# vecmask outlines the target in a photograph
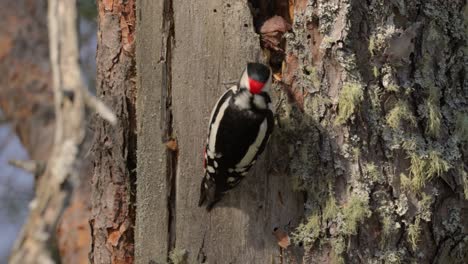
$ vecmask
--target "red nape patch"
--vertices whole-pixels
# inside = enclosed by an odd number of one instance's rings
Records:
[[[264,84],[263,82],[257,81],[253,79],[250,78],[248,79],[249,83],[250,91],[251,93],[256,94],[260,93],[262,88],[263,88]]]

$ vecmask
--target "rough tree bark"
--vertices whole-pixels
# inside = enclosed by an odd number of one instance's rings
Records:
[[[303,223],[290,234],[296,245],[303,244],[305,251],[303,263],[409,263],[466,263],[468,196],[467,162],[468,116],[466,57],[466,1],[413,0],[409,1],[345,0],[250,1],[252,16],[245,1],[142,1],[138,2],[137,62],[138,66],[138,159],[136,241],[136,261],[140,263],[172,261],[185,258],[190,263],[282,263],[270,231],[275,227],[296,222],[304,207],[306,216]],[[272,15],[280,15],[292,24],[292,31],[285,35],[285,54],[280,73],[276,56],[269,59],[280,80],[275,97],[280,100],[279,123],[266,158],[257,166],[254,174],[209,215],[196,207],[201,169],[201,152],[210,108],[223,89],[221,83],[236,79],[246,61],[259,59],[260,43],[252,25],[252,18],[257,28]],[[165,144],[172,140],[177,141],[178,150],[169,149]],[[306,193],[305,205],[300,204],[300,193]]]
[[[92,214],[90,222],[92,230],[92,245],[90,259],[91,263],[132,263],[134,258],[133,242],[134,238],[136,162],[136,127],[135,104],[136,96],[135,63],[134,52],[135,4],[133,0],[126,1],[120,0],[99,0],[98,5],[98,38],[97,61],[97,94],[116,112],[119,122],[114,128],[103,122],[96,122],[92,151],[92,159],[94,163],[94,173],[92,183]]]
[[[293,191],[288,178],[284,173],[287,165],[282,154],[285,150],[276,137],[255,169],[240,187],[233,191],[210,213],[197,206],[200,182],[203,173],[202,166],[203,145],[206,139],[208,117],[212,107],[225,88],[222,83],[238,79],[247,61],[262,60],[259,37],[254,32],[253,20],[246,1],[142,1],[137,1],[138,13],[137,53],[138,85],[137,107],[138,125],[137,206],[136,235],[136,263],[177,261],[185,258],[188,263],[278,263],[281,258],[281,249],[272,233],[275,228],[287,228],[298,223],[302,212],[302,194]],[[174,149],[174,141],[178,147]]]
[[[292,33],[288,35],[283,81],[286,89],[295,104],[283,104],[280,120],[284,125],[284,135],[295,149],[290,161],[290,176],[301,183],[298,187],[308,193],[305,205],[307,220],[295,231],[294,238],[304,243],[306,251],[303,263],[467,263],[468,215],[467,142],[468,136],[466,51],[466,1],[379,1],[318,0],[314,1],[295,1]]]

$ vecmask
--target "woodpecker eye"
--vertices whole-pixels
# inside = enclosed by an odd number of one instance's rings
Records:
[[[249,78],[249,88],[251,93],[256,94],[260,93],[262,89],[265,84],[265,83]]]

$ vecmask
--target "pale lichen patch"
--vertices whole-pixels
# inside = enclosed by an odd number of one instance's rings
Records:
[[[361,85],[357,83],[345,83],[340,94],[338,105],[338,114],[335,120],[336,125],[341,125],[348,121],[348,120],[357,110],[359,106],[363,99],[363,89]]]

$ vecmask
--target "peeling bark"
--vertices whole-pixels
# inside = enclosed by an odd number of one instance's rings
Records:
[[[92,246],[90,257],[91,263],[132,263],[134,258],[135,189],[136,171],[136,120],[135,111],[136,89],[134,47],[135,15],[135,1],[113,1],[103,0],[98,2],[98,13],[99,19],[98,28],[97,73],[97,93],[115,112],[119,120],[117,127],[112,127],[105,123],[98,121],[95,126],[96,132],[93,142],[92,152],[94,165],[94,173],[92,183],[92,214],[90,222],[92,230]]]

